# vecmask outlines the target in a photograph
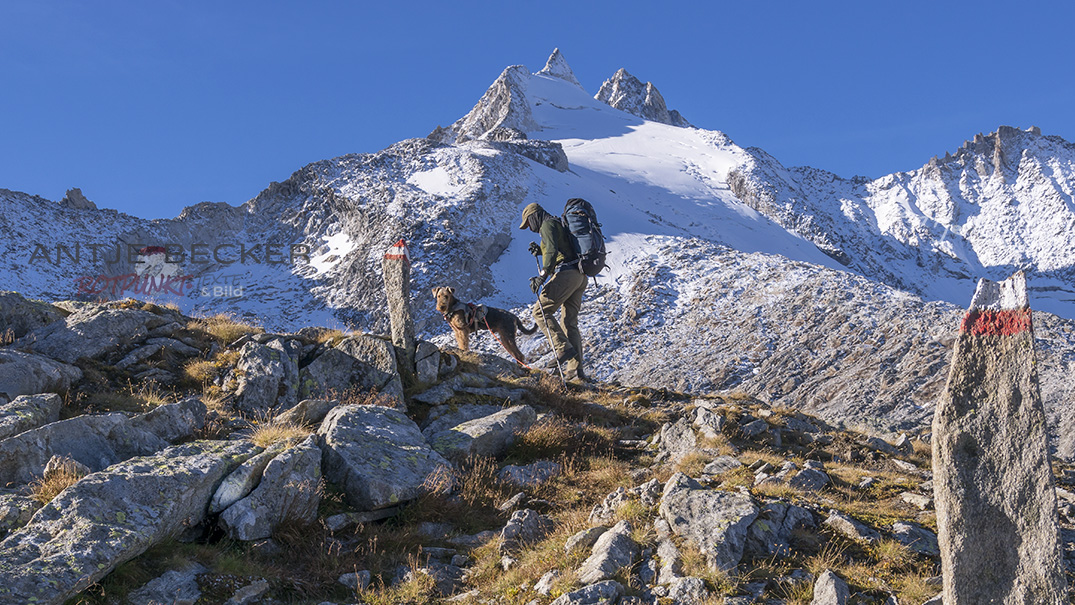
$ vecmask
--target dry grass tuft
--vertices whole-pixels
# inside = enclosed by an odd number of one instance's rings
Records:
[[[547,373],[541,373],[536,382],[531,388],[539,403],[548,407],[567,417],[580,418],[585,416],[583,402],[577,398],[571,395],[570,391],[560,382],[559,378]]]
[[[703,470],[708,463],[712,461],[712,456],[702,452],[695,451],[687,454],[674,466],[675,470],[683,473],[690,477],[696,477],[700,476]]]
[[[207,333],[223,345],[229,344],[241,337],[248,334],[262,333],[264,329],[239,320],[231,315],[223,314],[218,314],[211,316],[192,320],[188,325],[188,329]]]
[[[266,422],[258,423],[252,431],[249,438],[257,446],[264,448],[284,441],[286,448],[307,438],[312,432],[310,428],[294,422],[272,420]]]
[[[584,423],[572,422],[558,415],[548,415],[532,425],[525,431],[517,435],[514,443],[508,453],[510,459],[526,462],[537,459],[554,459],[564,455],[588,454],[608,456],[613,450],[617,437],[615,429],[599,427]]]
[[[16,339],[14,332],[12,329],[9,328],[0,334],[0,346],[5,346],[14,343]]]
[[[63,464],[60,469],[49,474],[45,477],[29,484],[30,497],[43,505],[48,503],[66,488],[78,482],[84,475],[77,470],[73,464]]]

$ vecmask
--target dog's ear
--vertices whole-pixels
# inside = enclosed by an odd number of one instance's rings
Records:
[[[446,287],[445,289],[447,290],[448,294],[453,294],[454,296],[454,288],[452,287]]]
[[[431,291],[433,296],[437,298],[438,294],[439,287],[433,287]]]

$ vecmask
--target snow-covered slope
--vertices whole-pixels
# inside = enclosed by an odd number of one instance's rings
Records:
[[[275,330],[332,324],[375,332],[387,329],[380,272],[382,254],[400,237],[408,241],[413,262],[413,302],[420,335],[447,344],[452,340],[428,293],[432,286],[452,285],[463,300],[513,309],[530,324],[528,279],[536,268],[526,249],[534,234],[516,229],[521,208],[536,201],[556,214],[569,197],[583,197],[595,204],[608,238],[610,271],[589,288],[582,311],[589,369],[599,378],[695,390],[743,389],[774,402],[811,409],[830,419],[888,429],[922,424],[943,377],[947,346],[974,279],[1028,266],[1038,290],[1033,305],[1073,318],[1072,293],[1072,147],[1055,138],[1005,129],[923,169],[875,180],[845,180],[813,169],[787,169],[760,150],[740,147],[720,132],[699,129],[673,118],[656,89],[618,72],[598,99],[583,90],[561,54],[555,53],[537,74],[521,66],[508,67],[464,118],[423,138],[403,141],[377,153],[344,156],[308,165],[239,207],[205,203],[187,208],[177,219],[149,221],[91,207],[75,208],[0,189],[1,288],[47,299],[75,298],[77,276],[145,275],[144,257],[87,261],[85,244],[150,246],[223,247],[223,261],[241,258],[235,248],[270,245],[305,247],[310,261],[269,263],[264,247],[247,262],[182,262],[178,270],[193,280],[181,297],[162,291],[149,296],[191,310],[236,312]],[[1036,322],[1042,347],[1043,390],[1054,419],[1069,418],[1075,389],[1075,323],[1043,314]],[[52,248],[57,242],[82,243],[82,261],[54,263],[34,259],[36,242]],[[533,358],[549,352],[544,337],[520,338],[520,347]],[[1075,456],[1075,426],[1060,425],[1060,451]],[[475,346],[495,352],[496,342],[479,335]],[[655,111],[671,123],[646,119]]]
[[[848,180],[812,168],[785,168],[762,150],[750,149],[751,158],[736,169],[730,180],[738,197],[784,226],[809,238],[852,270],[931,299],[961,303],[969,298],[979,277],[1001,279],[1020,269],[1028,270],[1034,307],[1073,319],[1075,313],[1075,146],[1055,136],[1042,136],[1038,129],[1020,130],[1002,126],[990,135],[977,135],[952,154],[932,159],[919,170],[893,174],[874,180],[859,178]]]

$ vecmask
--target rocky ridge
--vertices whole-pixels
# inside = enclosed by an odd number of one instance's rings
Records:
[[[837,429],[818,418],[739,393],[700,397],[663,389],[603,385],[566,387],[499,357],[439,348],[431,382],[415,383],[369,348],[349,344],[377,336],[314,330],[278,334],[195,318],[147,302],[86,304],[60,322],[72,333],[95,318],[104,334],[135,321],[152,326],[141,338],[174,338],[197,353],[161,348],[121,368],[117,364],[147,344],[103,337],[94,342],[65,341],[88,352],[73,361],[84,375],[66,390],[63,402],[46,394],[23,395],[0,409],[0,427],[10,415],[22,419],[0,444],[6,468],[21,468],[0,491],[0,603],[145,602],[166,590],[206,603],[398,603],[413,602],[502,603],[801,603],[829,595],[852,602],[921,603],[939,592],[928,430],[888,439]],[[284,390],[266,391],[259,420],[241,417],[238,374],[254,379],[285,376],[279,365],[240,365],[250,342],[295,351],[299,374],[332,351],[347,351],[371,373],[391,371],[405,387],[395,396],[372,393],[357,380],[350,392],[318,388],[328,399],[291,401]],[[1054,462],[1067,565],[1075,573],[1075,468]],[[171,374],[174,403],[152,403],[141,389],[123,400],[116,393],[150,368],[158,378]],[[44,343],[58,328],[48,324],[3,351]],[[60,494],[46,497],[43,487],[56,472],[70,476]],[[462,455],[452,430],[479,448]],[[95,442],[84,439],[90,427],[101,435]],[[25,420],[25,410],[39,410],[36,421]]]

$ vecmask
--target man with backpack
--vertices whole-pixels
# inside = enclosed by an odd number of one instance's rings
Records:
[[[540,259],[540,274],[530,280],[531,289],[539,297],[532,314],[539,326],[549,338],[556,357],[556,361],[562,368],[564,379],[589,381],[582,368],[583,350],[581,337],[578,327],[578,317],[587,283],[587,276],[580,266],[580,257],[571,233],[559,218],[547,212],[538,203],[531,203],[524,208],[519,229],[528,229],[541,235],[541,245],[531,242],[529,251]],[[563,306],[559,325],[555,320],[554,313]]]

